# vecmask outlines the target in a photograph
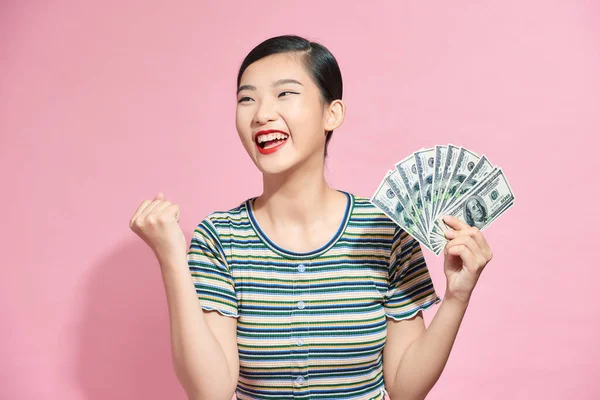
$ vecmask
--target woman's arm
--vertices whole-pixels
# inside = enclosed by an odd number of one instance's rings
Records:
[[[411,319],[396,321],[388,318],[388,328],[387,339],[383,354],[385,386],[392,400],[411,400],[424,399],[440,377],[449,357],[454,342],[467,307],[467,303],[454,299],[444,299],[427,329],[424,324],[421,311]]]
[[[445,233],[445,237],[449,240],[445,246],[444,269],[447,283],[444,299],[426,331],[421,315],[411,320],[388,324],[388,342],[385,347],[390,349],[384,349],[384,378],[389,386],[388,390],[393,398],[403,400],[424,399],[440,376],[446,363],[474,289],[484,268],[493,257],[491,249],[481,231],[454,217],[445,216],[444,221],[450,228]]]
[[[170,319],[172,354],[175,372],[190,400],[231,400],[239,378],[239,358],[236,335],[237,318],[223,316],[215,312],[201,312],[193,281],[190,276],[187,260],[184,258],[179,260],[159,260],[167,299]]]

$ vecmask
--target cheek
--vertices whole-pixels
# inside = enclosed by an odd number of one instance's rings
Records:
[[[240,108],[236,109],[235,122],[236,120],[236,128],[238,131],[239,133],[242,129],[243,130],[244,125],[243,120],[244,122],[244,112],[239,110],[239,109]]]
[[[252,142],[251,137],[252,133],[251,131],[250,122],[244,112],[239,112],[239,110],[236,114],[236,129],[241,140],[246,147],[248,143]]]
[[[325,142],[325,134],[324,134],[322,117],[320,110],[316,110],[306,107],[296,109],[292,110],[282,115],[282,117],[292,132],[295,142],[303,142],[316,143]]]
[[[253,154],[255,150],[254,149],[254,143],[251,138],[250,134],[249,134],[242,129],[241,131],[238,127],[238,135],[240,139],[242,145],[247,153],[252,157]]]

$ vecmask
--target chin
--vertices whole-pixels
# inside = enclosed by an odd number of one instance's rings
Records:
[[[260,160],[255,161],[255,164],[262,174],[267,175],[279,175],[284,174],[293,170],[298,164],[290,160],[278,160],[272,159],[270,160]]]
[[[294,171],[303,166],[308,167],[315,162],[320,155],[319,150],[315,150],[314,153],[301,151],[303,152],[294,151],[297,149],[284,147],[272,154],[262,154],[257,151],[251,156],[255,165],[263,175],[269,175],[273,176],[286,174]]]

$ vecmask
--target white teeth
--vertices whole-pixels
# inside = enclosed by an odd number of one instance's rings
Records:
[[[287,139],[289,135],[278,132],[273,132],[275,133],[263,134],[259,136],[258,135],[257,141],[259,144],[262,143],[273,140],[278,139],[278,140]]]

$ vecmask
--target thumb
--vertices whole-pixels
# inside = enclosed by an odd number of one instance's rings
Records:
[[[165,196],[164,197],[164,193],[160,192],[155,196],[154,200],[164,200]]]

